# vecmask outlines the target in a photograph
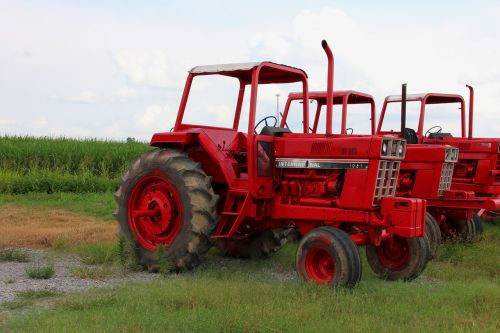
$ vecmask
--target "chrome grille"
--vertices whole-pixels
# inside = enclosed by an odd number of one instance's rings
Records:
[[[378,204],[381,199],[385,197],[394,197],[397,185],[397,181],[399,174],[400,165],[400,161],[394,161],[380,160],[377,174],[375,190],[374,195],[374,199],[373,203]]]
[[[444,163],[443,166],[440,181],[438,195],[442,196],[444,191],[450,190],[454,166],[454,163]]]

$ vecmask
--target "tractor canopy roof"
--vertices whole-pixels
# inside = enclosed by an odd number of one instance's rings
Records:
[[[457,103],[462,103],[465,101],[461,95],[453,94],[429,93],[423,94],[408,94],[406,101],[420,101],[426,104],[435,104],[454,103],[459,102]],[[403,96],[399,95],[392,95],[385,98],[386,102],[401,102]]]
[[[236,78],[246,83],[250,83],[252,78],[252,74],[254,70],[259,69],[259,83],[263,84],[274,83],[289,83],[301,81],[307,78],[307,74],[301,69],[285,65],[268,62],[251,62],[247,63],[242,63],[222,64],[197,66],[188,71],[193,75],[222,75]]]
[[[344,91],[333,91],[333,105],[342,104],[344,97],[348,97],[348,104],[359,104],[372,103],[373,99],[372,95],[353,90],[348,90]],[[313,91],[309,93],[309,99],[317,100],[321,104],[326,104],[327,92],[325,91]],[[295,92],[289,94],[289,99],[292,100],[302,99],[302,92]]]

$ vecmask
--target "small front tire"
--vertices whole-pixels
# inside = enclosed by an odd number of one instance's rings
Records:
[[[430,245],[427,236],[421,237],[406,238],[395,235],[388,239],[383,240],[379,246],[366,245],[366,254],[368,262],[375,274],[380,278],[388,280],[400,280],[409,281],[414,279],[420,275],[425,268],[430,257]]]
[[[298,248],[296,258],[296,267],[298,274],[302,279],[319,284],[335,287],[345,287],[352,288],[360,281],[362,272],[361,261],[357,247],[348,234],[341,230],[336,228],[324,226],[314,229],[304,236],[301,241]]]

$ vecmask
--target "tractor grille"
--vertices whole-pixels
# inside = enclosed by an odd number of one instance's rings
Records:
[[[443,165],[442,172],[440,180],[438,195],[442,196],[444,191],[450,190],[454,166],[454,163],[444,163]]]
[[[400,161],[394,161],[380,160],[377,174],[376,185],[374,195],[374,204],[378,204],[382,198],[387,197],[394,197],[397,185],[397,181],[399,174],[400,165]]]

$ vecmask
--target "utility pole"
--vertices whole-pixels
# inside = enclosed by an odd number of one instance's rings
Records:
[[[279,100],[280,94],[276,94],[276,112],[277,124],[279,127]]]

